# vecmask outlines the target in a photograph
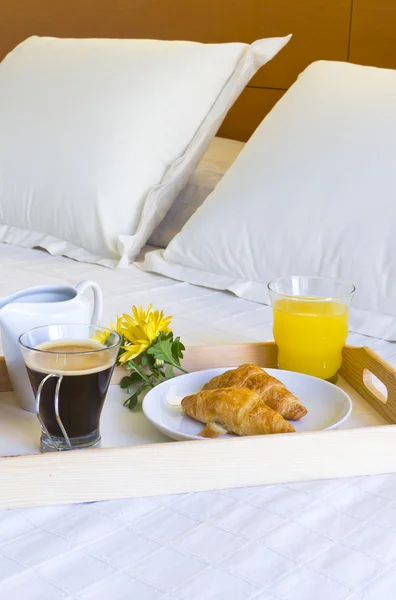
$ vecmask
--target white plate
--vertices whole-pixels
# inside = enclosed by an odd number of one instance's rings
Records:
[[[225,372],[229,368],[220,368],[190,373],[165,382],[151,390],[146,396],[143,402],[143,411],[148,420],[160,431],[176,441],[197,439],[202,440],[198,435],[203,429],[205,425],[181,413],[180,402],[184,397],[198,392],[212,378]],[[317,378],[293,372],[274,369],[265,369],[268,373],[283,382],[288,389],[306,406],[308,413],[302,420],[292,423],[297,432],[326,430],[335,428],[347,419],[352,409],[352,401],[344,391],[332,384]],[[228,434],[221,437],[233,437]]]

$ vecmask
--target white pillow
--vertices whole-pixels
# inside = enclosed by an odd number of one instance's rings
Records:
[[[234,161],[244,146],[243,142],[223,138],[215,137],[196,169],[191,175],[186,185],[181,191],[163,220],[152,234],[148,242],[151,245],[165,248],[186,223],[213,190]]]
[[[341,278],[355,283],[357,290],[351,315],[351,329],[364,334],[396,341],[396,71],[332,62],[317,62],[308,67],[265,119],[217,187],[166,250],[148,254],[142,267],[181,280],[218,289],[232,290],[237,296],[268,304],[267,282],[277,277],[292,275],[317,275]]]
[[[252,44],[208,44],[147,40],[29,38],[8,55],[0,65],[0,241],[29,247],[40,246],[52,253],[109,266],[126,266],[135,256],[164,216],[203,154],[229,109],[254,73],[287,43],[289,37],[256,41]]]

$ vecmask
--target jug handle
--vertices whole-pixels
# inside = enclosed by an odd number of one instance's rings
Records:
[[[103,296],[102,291],[100,287],[96,282],[85,280],[76,285],[76,289],[79,293],[83,294],[88,288],[92,289],[94,296],[94,304],[91,322],[92,325],[97,325],[102,315],[103,309]]]

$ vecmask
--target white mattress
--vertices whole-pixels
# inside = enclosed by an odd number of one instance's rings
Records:
[[[396,596],[396,475],[381,476],[254,488],[58,507],[0,511],[0,600],[12,598],[27,600],[89,599],[184,600],[318,600],[357,600],[362,598],[383,600]],[[271,340],[271,309],[232,296],[142,272],[135,267],[120,272],[50,256],[40,251],[22,249],[0,244],[0,296],[5,296],[21,288],[41,284],[66,283],[74,285],[84,279],[93,279],[101,285],[105,296],[104,324],[117,312],[128,311],[132,304],[152,304],[174,315],[173,328],[188,344]],[[349,343],[369,346],[396,366],[396,345],[358,335],[350,335]]]

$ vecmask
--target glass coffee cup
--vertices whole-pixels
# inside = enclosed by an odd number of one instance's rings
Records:
[[[35,328],[20,336],[19,343],[36,400],[36,412],[42,428],[41,439],[41,452],[86,448],[97,446],[100,441],[100,417],[120,347],[121,339],[118,333],[105,328],[82,324],[65,324],[63,325],[51,325]]]

